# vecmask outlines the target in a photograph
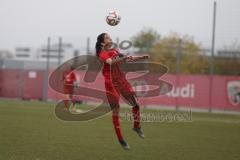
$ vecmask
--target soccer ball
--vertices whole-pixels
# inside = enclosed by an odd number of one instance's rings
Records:
[[[106,21],[110,26],[114,26],[118,25],[121,19],[121,16],[115,11],[110,11],[106,17]]]

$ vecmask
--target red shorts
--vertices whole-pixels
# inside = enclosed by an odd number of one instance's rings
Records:
[[[127,80],[122,80],[120,81],[115,81],[113,82],[105,81],[105,85],[106,93],[109,104],[119,104],[120,95],[124,96],[122,97],[127,97],[131,95],[136,95],[134,91],[131,86]]]
[[[74,90],[74,86],[70,84],[66,85],[64,85],[64,94],[71,94],[72,95]]]

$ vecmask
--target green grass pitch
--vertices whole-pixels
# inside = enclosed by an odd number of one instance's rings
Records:
[[[93,160],[124,160],[128,159],[135,160],[194,160],[240,160],[240,115],[231,115],[200,113],[192,113],[192,122],[149,122],[141,123],[146,137],[144,140],[139,138],[132,130],[132,122],[122,120],[121,124],[123,135],[132,149],[126,151],[122,149],[118,142],[114,132],[111,120],[111,114],[108,114],[102,118],[87,122],[67,122],[57,119],[54,114],[54,103],[33,102],[10,100],[4,100],[0,99],[0,160]],[[154,110],[142,109],[142,113],[158,112]],[[125,112],[131,113],[129,109],[121,109]],[[80,107],[84,108],[84,104]]]

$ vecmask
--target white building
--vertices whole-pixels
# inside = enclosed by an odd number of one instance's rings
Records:
[[[13,59],[15,60],[30,61],[46,61],[48,50],[47,46],[43,46],[39,48],[21,47],[19,47],[15,48],[15,51]],[[62,63],[76,56],[78,56],[78,51],[74,49],[72,45],[68,43],[63,43],[61,46],[61,51],[59,45],[59,44],[52,44],[49,50],[49,57],[51,62],[58,62]]]

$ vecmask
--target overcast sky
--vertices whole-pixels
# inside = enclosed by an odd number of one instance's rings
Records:
[[[63,36],[64,40],[73,43],[75,47],[84,47],[86,43],[85,38],[90,35],[92,47],[94,45],[96,37],[99,33],[108,32],[114,38],[119,37],[120,40],[129,39],[137,33],[144,27],[151,27],[155,29],[162,35],[166,35],[171,32],[176,32],[182,35],[187,34],[194,37],[195,41],[202,44],[203,47],[211,47],[213,8],[213,0],[85,0],[0,0],[0,49],[12,49],[17,46],[38,47],[46,42],[48,36],[55,38],[59,36]],[[218,48],[235,42],[240,43],[240,0],[217,0],[217,18],[216,45]],[[121,15],[122,19],[119,25],[115,27],[108,26],[105,21],[106,14],[112,10],[116,10]]]

